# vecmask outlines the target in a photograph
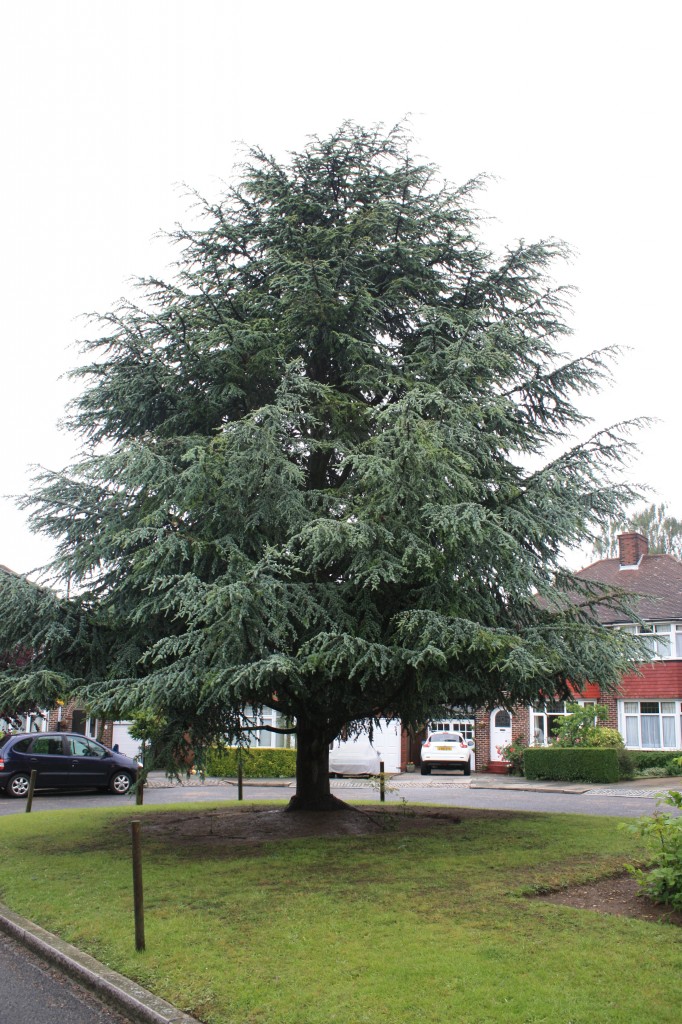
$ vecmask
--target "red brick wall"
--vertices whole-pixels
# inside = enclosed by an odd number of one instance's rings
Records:
[[[78,705],[76,701],[71,701],[61,708],[61,717],[60,719],[59,708],[54,708],[49,712],[48,721],[48,730],[53,731],[59,730],[64,731],[72,731],[73,719],[73,712],[78,709]],[[109,721],[102,723],[100,719],[99,729],[96,738],[106,746],[111,746],[113,735],[113,722]]]
[[[636,532],[631,532],[618,535],[619,555],[619,560],[621,565],[637,565],[641,557],[648,553],[648,541],[644,535]]]

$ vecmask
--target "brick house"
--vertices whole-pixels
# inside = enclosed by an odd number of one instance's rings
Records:
[[[647,539],[640,533],[625,533],[618,537],[619,557],[603,559],[576,573],[579,578],[620,588],[635,595],[634,609],[644,625],[623,618],[622,614],[607,608],[597,609],[598,620],[607,628],[622,628],[647,637],[653,661],[623,677],[616,692],[606,695],[594,684],[575,694],[580,704],[603,704],[608,710],[607,726],[618,729],[630,750],[682,750],[682,562],[670,555],[649,555]],[[527,745],[548,744],[556,718],[567,713],[564,702],[548,702],[543,706],[518,706],[510,711],[503,708],[481,709],[476,712],[476,767],[480,770],[501,758],[496,748],[519,736]]]

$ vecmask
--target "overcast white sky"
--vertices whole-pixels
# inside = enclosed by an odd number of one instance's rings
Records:
[[[483,0],[408,3],[401,0],[347,0],[342,4],[289,0],[191,0],[25,0],[4,6],[0,39],[0,92],[2,108],[2,315],[0,432],[2,493],[27,491],[32,463],[60,469],[73,454],[73,440],[56,429],[71,387],[61,376],[76,362],[81,313],[108,310],[119,296],[131,293],[130,276],[162,271],[172,252],[153,235],[187,216],[180,181],[216,198],[245,141],[282,155],[303,145],[307,134],[331,132],[343,119],[393,124],[410,111],[420,151],[457,184],[482,171],[498,176],[482,203],[497,220],[496,240],[556,236],[572,243],[578,255],[561,277],[579,288],[573,321],[576,351],[617,342],[633,350],[619,362],[614,387],[589,406],[601,424],[637,415],[655,415],[660,423],[640,436],[641,457],[632,475],[653,488],[652,496],[682,518],[682,484],[677,453],[682,412],[680,319],[674,312],[679,290],[682,211],[679,143],[681,6],[678,2]],[[27,532],[24,515],[5,499],[0,502],[0,562],[24,573],[50,558],[51,544]]]

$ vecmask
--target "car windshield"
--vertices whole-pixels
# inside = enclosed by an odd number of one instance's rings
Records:
[[[440,732],[439,733],[435,733],[430,736],[430,741],[441,743],[445,742],[450,743],[458,743],[462,742],[462,738],[460,734]]]

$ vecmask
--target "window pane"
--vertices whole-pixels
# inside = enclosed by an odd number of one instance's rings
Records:
[[[675,718],[666,716],[662,718],[663,734],[663,746],[667,748],[676,748],[675,723]]]
[[[534,716],[534,745],[544,745],[545,741],[544,720],[542,716]]]
[[[676,631],[675,656],[682,659],[682,629],[678,626]]]
[[[33,742],[30,753],[35,754],[64,755],[63,745],[61,738],[47,737],[41,737]]]
[[[639,706],[638,702],[630,701],[626,701],[624,704],[624,710],[625,714],[639,714]]]
[[[656,636],[655,649],[656,656],[660,658],[666,658],[670,656],[670,641],[669,636],[660,635],[662,636]]]
[[[664,701],[666,702],[661,702],[660,706],[662,714],[666,714],[671,715],[675,714],[675,701]]]
[[[642,715],[641,720],[642,742],[642,747],[661,748],[660,721],[659,716]]]
[[[629,747],[639,747],[639,740],[638,719],[634,717],[629,716],[625,718],[626,730],[626,745]]]
[[[650,657],[655,657],[657,653],[656,639],[653,634],[647,633],[641,633],[642,638],[645,642],[646,651]]]
[[[640,705],[640,711],[642,715],[648,715],[659,714],[660,708],[658,701],[642,701]]]
[[[496,713],[494,723],[496,728],[505,728],[511,726],[511,718],[509,713],[505,710],[500,710]]]

